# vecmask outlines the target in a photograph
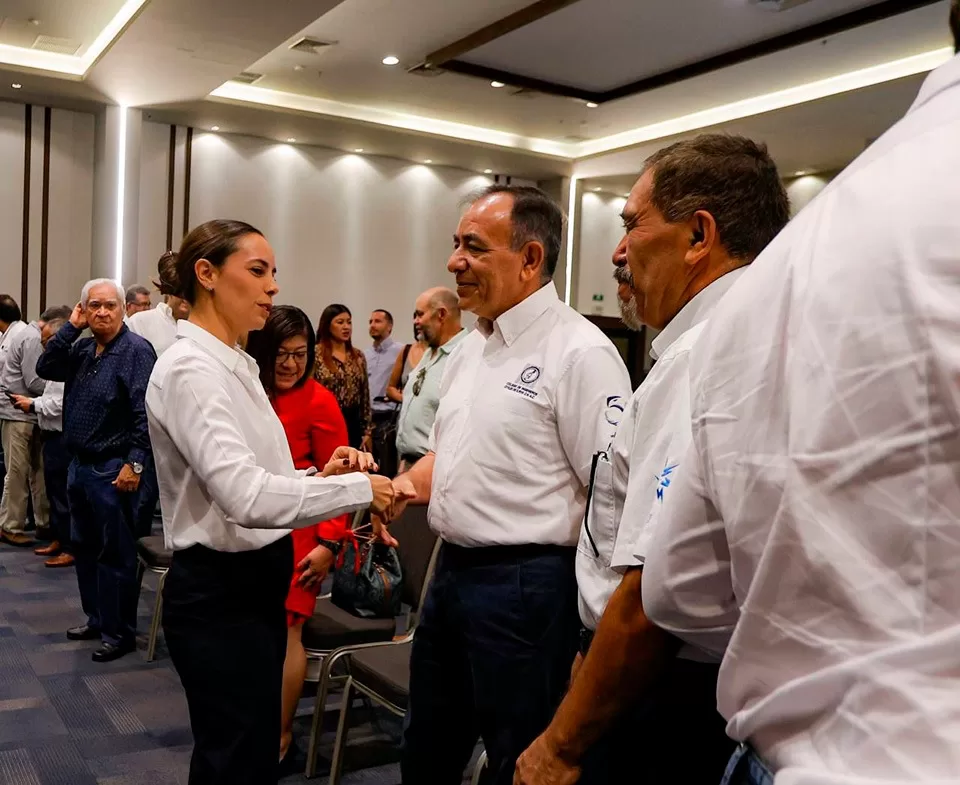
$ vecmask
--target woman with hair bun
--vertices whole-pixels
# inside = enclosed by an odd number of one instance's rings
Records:
[[[167,251],[160,258],[157,265],[158,277],[153,283],[164,299],[154,308],[134,314],[127,321],[128,328],[151,343],[158,357],[175,342],[177,333],[177,320],[188,319],[190,312],[190,305],[188,301],[173,294],[177,255],[172,251]]]
[[[289,531],[366,507],[390,513],[397,498],[407,498],[407,492],[396,493],[390,480],[363,472],[373,467],[371,456],[346,447],[338,448],[322,472],[296,470],[284,430],[264,390],[255,361],[236,346],[241,337],[264,326],[278,290],[273,251],[263,234],[247,223],[217,219],[198,226],[185,237],[176,258],[168,292],[192,305],[189,320],[178,322],[177,340],[156,363],[145,398],[159,483],[166,545],[174,551],[165,583],[163,622],[166,643],[186,694],[195,744],[190,766],[189,785],[261,785],[277,781],[281,683],[287,638],[285,604],[293,569],[293,549]]]

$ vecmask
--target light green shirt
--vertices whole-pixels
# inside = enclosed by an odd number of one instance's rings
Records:
[[[398,421],[396,445],[399,455],[412,455],[421,456],[427,453],[429,441],[439,403],[440,384],[447,359],[469,332],[463,329],[437,349],[425,352],[419,363],[410,373],[403,390],[403,401]],[[414,385],[419,385],[418,395],[414,394]]]

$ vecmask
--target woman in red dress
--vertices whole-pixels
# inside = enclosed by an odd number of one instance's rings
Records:
[[[291,306],[279,306],[273,308],[262,330],[250,334],[246,351],[259,363],[261,381],[284,428],[296,469],[325,466],[335,449],[348,443],[347,427],[335,396],[312,377],[315,358],[315,333],[308,317],[301,309]],[[304,682],[307,660],[301,637],[303,623],[312,616],[322,580],[333,564],[335,546],[344,536],[349,524],[349,515],[341,517],[293,532],[295,571],[287,598],[288,635],[283,677],[283,703],[280,745],[280,760],[285,757],[292,741],[292,726]]]

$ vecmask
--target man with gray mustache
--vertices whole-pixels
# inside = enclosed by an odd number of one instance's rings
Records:
[[[717,303],[789,219],[788,199],[775,166],[765,147],[742,137],[712,134],[674,144],[650,156],[623,209],[624,235],[613,256],[622,319],[633,330],[645,324],[660,330],[651,347],[656,364],[625,407],[613,444],[595,455],[576,561],[579,607],[582,625],[580,654],[574,665],[570,688],[547,730],[518,758],[514,785],[554,785],[675,781],[679,770],[684,783],[719,782],[733,747],[716,707],[717,657],[672,638],[648,620],[643,611],[641,584],[646,548],[692,438],[688,355]],[[663,751],[680,742],[693,753],[681,763]]]

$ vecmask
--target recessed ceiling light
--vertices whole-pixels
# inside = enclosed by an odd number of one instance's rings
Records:
[[[432,164],[434,160],[430,159],[425,159],[424,162],[426,164]]]
[[[489,168],[488,168],[484,170],[484,174],[492,174],[493,172],[493,170]]]
[[[286,141],[289,143],[294,143],[296,142],[296,138],[292,137],[288,137]]]
[[[362,153],[364,152],[364,148],[360,147],[362,148],[355,148],[354,151],[356,153]]]
[[[591,108],[591,109],[599,107],[598,106],[598,104],[594,102],[587,102],[586,105],[587,108]]]
[[[304,66],[299,64],[298,64],[293,67],[293,71],[299,72],[304,70]]]
[[[491,81],[490,86],[494,88],[501,88],[505,87],[505,83],[498,81],[494,80],[496,81]]]
[[[810,173],[806,170],[795,171],[794,176],[795,176],[799,177],[808,175]]]
[[[211,131],[218,131],[220,130],[220,126],[216,125],[212,126],[211,127]]]
[[[393,55],[389,55],[384,57],[381,62],[385,65],[389,66],[393,66],[399,64],[399,58]]]
[[[28,20],[30,24],[34,26],[38,26],[41,24],[41,20],[36,18],[32,18]]]
[[[13,89],[20,89],[22,88],[22,84],[16,82],[11,85]]]
[[[600,187],[596,187],[592,190],[595,192],[600,192],[602,189]]]

